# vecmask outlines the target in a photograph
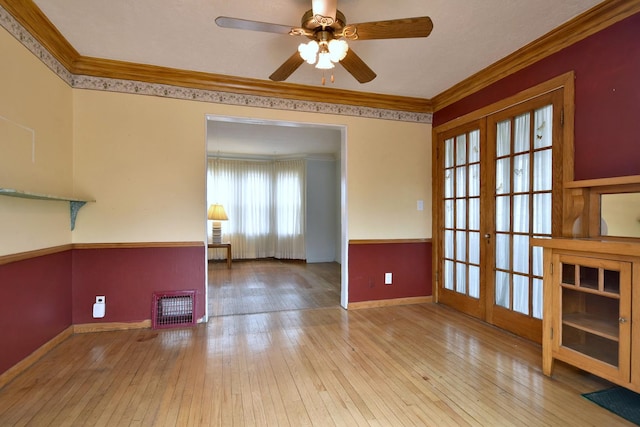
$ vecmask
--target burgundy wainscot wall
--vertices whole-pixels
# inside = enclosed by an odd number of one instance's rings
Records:
[[[640,151],[639,147],[640,123],[638,116],[640,109],[640,14],[635,14],[597,33],[483,89],[439,111],[434,114],[434,127],[493,103],[569,71],[575,71],[575,180],[592,179],[631,175],[640,175]]]
[[[432,296],[431,267],[431,242],[391,243],[355,244],[349,244],[349,302],[358,302],[413,297]],[[385,273],[392,272],[393,283],[389,285],[384,284]]]
[[[196,289],[196,319],[205,316],[205,298],[204,291],[206,258],[204,247],[189,247],[112,248],[76,249],[73,253],[73,313],[72,320],[74,324],[82,324],[98,322],[138,322],[151,318],[152,295],[154,291],[162,291]],[[92,318],[92,307],[97,295],[104,295],[106,299],[106,313],[104,318],[96,319]]]
[[[70,249],[65,251],[11,263],[0,266],[0,373],[4,372],[66,329],[71,325],[71,308],[72,294],[71,277],[72,255]]]
[[[205,313],[205,269],[206,263],[204,246],[170,247],[70,249],[55,253],[0,265],[0,374],[6,371],[65,330],[73,324],[125,322],[139,322],[150,318],[153,291],[196,289],[196,319],[202,318]],[[97,295],[106,295],[106,316],[95,320],[92,315],[93,304]]]

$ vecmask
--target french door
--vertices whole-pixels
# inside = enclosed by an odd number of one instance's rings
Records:
[[[535,341],[541,341],[542,295],[542,249],[529,244],[531,237],[544,238],[559,234],[561,225],[562,111],[562,90],[556,90],[438,134],[436,152],[436,191],[440,212],[436,212],[437,233],[433,235],[436,244],[437,296],[439,302]]]

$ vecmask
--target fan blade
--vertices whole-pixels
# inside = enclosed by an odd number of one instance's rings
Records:
[[[433,28],[433,21],[428,17],[416,17],[410,18],[371,22],[348,25],[343,31],[345,37],[349,39],[356,40],[389,39],[396,38],[406,38],[427,37],[431,32]]]
[[[292,30],[291,26],[282,25],[242,19],[220,16],[215,19],[216,24],[221,27],[227,28],[256,31],[283,34],[288,34]]]
[[[283,81],[287,79],[290,75],[300,67],[304,61],[300,55],[300,54],[297,50],[293,55],[284,62],[269,78],[274,81]]]
[[[349,73],[353,75],[356,80],[361,83],[365,83],[369,82],[374,79],[376,75],[353,50],[350,47],[345,57],[340,63]]]

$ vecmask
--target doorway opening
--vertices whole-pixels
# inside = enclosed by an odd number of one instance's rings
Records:
[[[206,117],[207,161],[206,206],[226,201],[229,219],[221,224],[223,243],[231,243],[233,261],[228,269],[225,248],[211,248],[207,249],[207,317],[223,315],[337,306],[346,307],[347,298],[346,165],[346,127],[342,126],[209,115]],[[237,163],[262,166],[266,164],[279,165],[293,163],[302,164],[300,184],[302,188],[301,220],[297,227],[303,230],[302,240],[298,241],[294,255],[279,256],[280,251],[257,250],[243,224],[247,224],[247,202],[241,199],[263,184],[253,183],[234,188],[220,177],[224,165]],[[260,189],[257,194],[271,193],[270,198],[275,201],[271,210],[276,218],[267,221],[288,226],[296,219],[282,220],[282,205],[290,203],[292,196],[276,196],[278,185],[282,185],[282,180],[276,177],[272,188]],[[212,221],[206,220],[207,242],[211,243]]]

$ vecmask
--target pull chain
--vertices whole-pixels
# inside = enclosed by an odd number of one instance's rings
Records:
[[[321,80],[321,84],[324,86],[326,84],[326,80],[324,71],[323,71]],[[330,82],[333,83],[335,82],[335,79],[333,73],[330,76]]]

